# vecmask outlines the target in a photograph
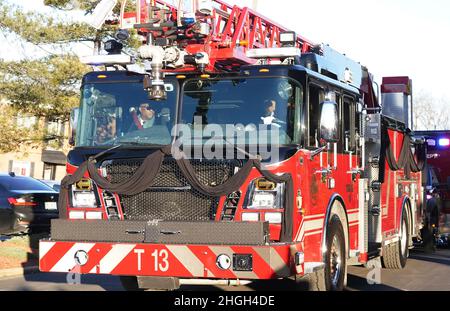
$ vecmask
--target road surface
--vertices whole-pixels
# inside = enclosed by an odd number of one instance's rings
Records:
[[[349,267],[348,283],[347,290],[378,291],[425,291],[429,290],[438,291],[443,290],[450,291],[450,250],[439,250],[433,254],[426,254],[420,250],[412,250],[406,269],[399,271],[394,271],[382,269],[379,275],[372,271],[369,279],[382,281],[380,285],[368,285],[367,276],[370,271],[363,267]],[[33,291],[37,290],[44,291],[119,291],[123,290],[118,277],[87,275],[81,276],[81,284],[67,284],[67,274],[58,274],[37,273],[29,275],[0,280],[0,291]],[[247,286],[229,287],[196,286],[183,287],[180,289],[191,291],[195,290],[246,291],[270,289],[275,290],[290,290],[294,289],[291,283],[286,281],[274,281],[269,283],[265,282],[254,283]]]

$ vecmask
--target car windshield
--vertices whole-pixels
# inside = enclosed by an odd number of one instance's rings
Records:
[[[32,178],[16,176],[17,177],[0,177],[0,185],[8,191],[24,191],[28,190],[37,191],[53,191],[55,190],[41,182]]]
[[[77,127],[76,146],[80,147],[123,145],[165,145],[171,142],[171,131],[175,118],[178,83],[166,81],[165,87],[167,94],[167,100],[156,101],[148,99],[148,93],[144,90],[142,82],[134,82],[96,83],[85,84],[82,89],[82,97]]]
[[[248,79],[194,80],[187,81],[183,90],[183,97],[181,117],[181,131],[190,131],[192,135],[181,134],[184,145],[189,139],[201,137],[204,145],[205,140],[213,138],[221,140],[238,142],[236,138],[241,139],[241,144],[250,145],[261,144],[262,141],[269,144],[289,145],[298,143],[301,123],[300,119],[303,100],[303,90],[301,86],[287,78],[250,78]]]

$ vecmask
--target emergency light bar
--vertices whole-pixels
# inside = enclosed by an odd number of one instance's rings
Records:
[[[450,146],[450,139],[448,138],[443,138],[439,139],[439,146],[443,147],[447,147]]]
[[[280,48],[270,48],[252,49],[248,50],[246,54],[248,58],[258,59],[269,58],[285,58],[299,56],[301,55],[301,50],[295,47],[282,47]]]
[[[83,64],[94,66],[107,65],[126,65],[131,64],[133,63],[131,57],[131,56],[123,54],[114,54],[112,55],[97,55],[81,57],[80,60]]]

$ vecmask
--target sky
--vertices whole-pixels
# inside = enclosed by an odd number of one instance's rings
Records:
[[[379,83],[383,76],[407,75],[412,78],[415,92],[422,90],[430,91],[436,98],[444,97],[450,99],[450,88],[447,84],[450,80],[447,75],[450,71],[450,59],[446,56],[450,55],[450,0],[435,0],[431,1],[417,0],[295,0],[257,0],[257,11],[274,21],[298,33],[316,43],[327,43],[333,48],[368,67]],[[0,58],[20,57],[20,53],[11,52],[18,48],[16,42],[8,42],[0,46]],[[8,0],[21,5],[28,10],[46,11],[41,0]],[[223,0],[228,3],[251,7],[255,0]],[[88,53],[89,49],[80,47],[81,53]],[[35,53],[45,53],[41,50],[37,49]]]

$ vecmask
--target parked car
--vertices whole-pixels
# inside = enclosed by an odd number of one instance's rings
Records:
[[[39,180],[42,182],[54,189],[56,192],[60,192],[60,186],[61,188],[60,181],[50,180]]]
[[[50,187],[38,180],[30,177],[17,176],[13,173],[5,174],[0,172],[0,233],[5,235],[9,234],[26,233],[31,231],[44,232],[49,230],[51,219],[58,218],[58,213],[57,204],[59,193]]]

